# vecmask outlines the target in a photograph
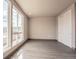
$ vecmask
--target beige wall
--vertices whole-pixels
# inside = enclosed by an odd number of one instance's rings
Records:
[[[29,27],[30,25],[29,32],[29,38],[34,39],[52,39],[50,40],[56,39],[56,18],[54,17],[37,17],[35,18],[31,18],[29,21]]]
[[[26,17],[24,17],[24,39],[27,40],[28,38],[28,18]]]
[[[74,4],[72,5],[64,11],[58,16],[58,41],[72,48],[75,48],[75,17]]]

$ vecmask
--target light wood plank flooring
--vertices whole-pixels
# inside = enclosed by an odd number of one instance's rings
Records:
[[[20,50],[16,52],[10,59],[76,59],[75,56],[75,52],[71,49],[68,47],[56,41],[48,40],[29,40],[25,45],[20,48],[22,49],[18,49]]]

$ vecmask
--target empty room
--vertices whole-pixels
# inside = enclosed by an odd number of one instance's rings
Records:
[[[3,0],[3,55],[4,59],[76,59],[76,1],[74,0]]]

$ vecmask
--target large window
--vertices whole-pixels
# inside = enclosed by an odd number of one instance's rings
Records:
[[[8,47],[8,1],[7,0],[3,0],[3,46],[4,48]]]
[[[17,44],[18,38],[18,14],[14,6],[13,7],[12,13],[13,11],[12,18],[12,46],[15,46]]]
[[[18,17],[18,31],[19,35],[18,33],[18,40],[19,38],[18,42],[20,42],[24,39],[23,30],[23,18],[22,14],[19,14]]]
[[[24,22],[23,18],[23,14],[12,4],[11,3],[9,0],[3,0],[3,42],[4,52],[5,52],[10,49],[17,45],[21,42],[22,42],[24,38],[23,29],[23,20]]]
[[[14,46],[20,42],[21,40],[22,42],[23,36],[23,31],[22,26],[23,28],[22,23],[22,16],[14,6],[13,7],[13,13],[12,18],[13,16],[12,21],[12,31],[13,29],[12,34],[12,46]]]

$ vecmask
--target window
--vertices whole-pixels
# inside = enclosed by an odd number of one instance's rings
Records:
[[[8,1],[7,0],[3,0],[3,46],[4,48],[8,47]]]
[[[24,22],[23,18],[23,14],[12,4],[9,0],[3,0],[3,40],[4,54],[7,50],[11,49],[18,44],[23,41],[24,37],[23,34],[24,36],[23,31],[23,20]]]
[[[12,46],[15,46],[17,44],[18,36],[18,14],[14,6],[13,7],[12,13],[13,11],[12,18]]]
[[[19,34],[18,35],[18,40],[19,38],[18,42],[20,42],[24,39],[23,34],[23,19],[22,14],[19,14],[18,17],[18,30]]]
[[[23,28],[22,23],[23,25],[22,20],[22,16],[14,6],[13,7],[13,13],[12,18],[13,16],[12,23],[12,31],[13,29],[12,34],[12,43],[13,41],[12,46],[14,46],[23,40]]]

